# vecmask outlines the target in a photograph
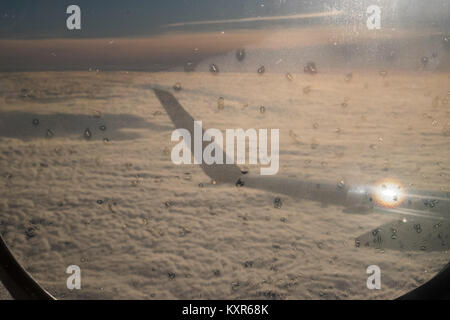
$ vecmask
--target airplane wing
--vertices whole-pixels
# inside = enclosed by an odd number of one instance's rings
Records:
[[[309,181],[284,177],[268,176],[262,176],[242,173],[237,165],[219,164],[210,165],[202,164],[201,167],[207,175],[218,183],[230,183],[234,184],[239,181],[241,186],[272,192],[278,194],[283,194],[299,200],[310,200],[318,202],[324,205],[336,205],[344,207],[344,212],[360,213],[379,212],[395,216],[400,218],[355,238],[355,245],[363,247],[372,247],[388,249],[409,250],[442,251],[449,249],[450,213],[450,198],[448,193],[425,191],[409,191],[403,194],[403,201],[398,206],[386,207],[373,199],[378,191],[378,187],[361,185],[349,186],[320,181]],[[183,128],[187,130],[193,135],[194,119],[168,90],[159,86],[152,86],[157,97],[177,129]],[[193,145],[189,146],[192,153]],[[222,151],[225,159],[227,155]]]
[[[361,235],[355,239],[355,246],[360,247],[369,247],[379,249],[385,249],[407,251],[445,251],[450,249],[450,222],[447,220],[439,220],[420,217],[408,217],[409,218],[400,219],[387,223]]]

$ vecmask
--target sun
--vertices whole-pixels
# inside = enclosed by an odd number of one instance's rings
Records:
[[[405,197],[404,188],[401,183],[392,179],[385,179],[376,184],[373,191],[373,197],[375,201],[379,206],[387,208],[395,208],[399,206],[404,201]]]

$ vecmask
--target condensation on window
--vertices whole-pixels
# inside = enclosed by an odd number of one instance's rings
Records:
[[[28,272],[57,299],[393,299],[425,283],[449,263],[450,203],[450,72],[449,2],[445,1],[347,1],[241,1],[219,3],[209,1],[129,2],[118,5],[103,1],[78,1],[81,14],[79,30],[72,12],[61,4],[4,1],[0,10],[0,231],[11,250]],[[81,288],[69,285],[69,266],[79,266]],[[369,285],[370,266],[377,266],[381,274],[380,287]]]

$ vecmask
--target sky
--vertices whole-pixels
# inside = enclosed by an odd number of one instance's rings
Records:
[[[348,17],[342,21],[346,24],[356,12],[363,12],[371,3],[383,7],[385,19],[393,18],[404,23],[414,24],[420,21],[424,23],[449,25],[450,15],[448,0],[430,0],[426,1],[416,0],[149,0],[46,0],[1,0],[0,5],[0,38],[65,38],[128,37],[152,35],[169,31],[165,25],[208,20],[235,20],[262,17],[285,16],[322,12],[332,9],[342,10]],[[78,5],[82,12],[82,29],[76,32],[67,31],[65,22],[67,17],[66,8],[72,4]],[[227,28],[251,27],[261,27],[262,24],[253,21],[242,23],[227,24]],[[213,25],[198,25],[188,30],[202,31],[215,29]],[[265,21],[263,25],[286,24],[286,20]],[[304,23],[305,19],[291,19],[290,23]]]
[[[43,0],[39,1],[27,0],[2,0],[0,4],[1,21],[0,26],[0,38],[21,37],[94,37],[150,35],[161,31],[160,26],[168,24],[188,21],[234,19],[263,16],[294,14],[322,10],[321,5],[322,0],[313,2],[301,0],[293,2],[282,0],[271,1],[241,0],[158,0],[151,1],[139,0],[122,1],[118,0],[94,0],[59,1]],[[77,4],[82,10],[82,31],[74,33],[65,29],[66,9],[71,4]]]
[[[160,70],[185,63],[187,59],[200,61],[206,57],[233,51],[240,47],[265,43],[267,38],[273,38],[280,31],[284,41],[279,48],[288,47],[296,42],[301,52],[306,47],[329,41],[332,34],[343,31],[339,36],[354,39],[356,27],[366,33],[367,7],[373,3],[381,7],[383,28],[376,35],[381,36],[394,30],[398,31],[396,37],[413,33],[422,35],[424,31],[441,38],[450,34],[450,1],[446,0],[227,0],[30,0],[0,0],[0,71],[39,70],[85,70],[89,69],[122,70]],[[66,27],[67,7],[74,4],[81,8],[81,30],[70,30]],[[201,53],[192,58],[193,48],[200,48]],[[329,32],[318,32],[326,28]]]

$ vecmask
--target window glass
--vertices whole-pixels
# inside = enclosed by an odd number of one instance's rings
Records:
[[[1,1],[0,9],[0,233],[25,269],[56,298],[70,299],[393,299],[431,280],[449,261],[450,176],[450,65],[449,2],[409,0],[273,1],[238,0],[220,1],[78,1],[73,7],[58,1]]]

